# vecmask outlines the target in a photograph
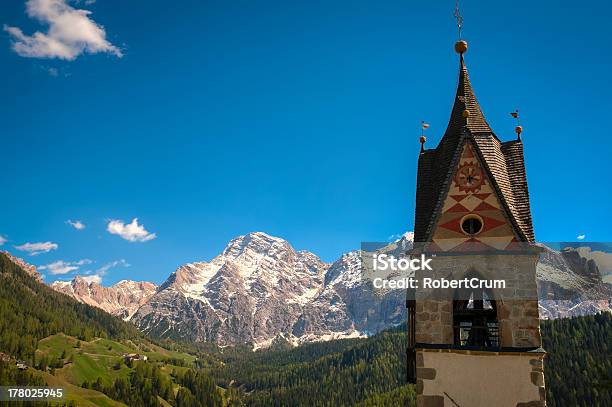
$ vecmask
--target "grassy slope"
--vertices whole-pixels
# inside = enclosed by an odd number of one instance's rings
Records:
[[[121,407],[125,406],[124,404],[111,399],[102,393],[92,390],[82,388],[71,383],[60,377],[54,376],[48,373],[41,373],[48,386],[55,387],[62,387],[65,389],[66,401],[72,401],[76,403],[76,405],[86,407],[92,406],[107,407]]]
[[[110,385],[117,377],[127,377],[131,370],[124,363],[120,363],[120,369],[115,369],[116,362],[122,362],[122,353],[140,353],[148,356],[151,362],[160,361],[172,358],[181,359],[188,363],[194,362],[195,356],[167,350],[143,340],[140,344],[129,341],[120,342],[107,339],[97,338],[88,342],[80,341],[76,338],[61,334],[55,334],[39,342],[39,347],[37,351],[37,359],[44,355],[54,358],[58,358],[65,352],[65,366],[55,370],[55,375],[79,386],[86,380],[91,382],[100,377],[105,384]],[[166,370],[170,372],[174,368],[180,368],[170,365],[166,365]]]
[[[195,357],[184,353],[167,350],[150,342],[133,326],[99,309],[78,302],[37,281],[5,254],[0,252],[0,351],[8,354],[14,359],[23,359],[30,366],[39,366],[44,358],[53,369],[38,370],[30,367],[29,372],[44,379],[50,385],[65,387],[68,391],[67,401],[73,401],[78,405],[116,406],[121,404],[113,401],[102,393],[80,387],[84,381],[93,382],[100,378],[104,385],[110,385],[118,378],[128,376],[132,370],[123,363],[116,364],[122,360],[121,353],[139,353],[147,355],[151,363],[171,359],[179,359],[191,365]],[[163,372],[169,376],[174,367],[168,363]]]
[[[191,364],[196,358],[188,354],[167,350],[142,339],[139,344],[131,340],[115,341],[103,338],[97,338],[91,341],[80,341],[76,338],[60,333],[46,338],[40,341],[36,356],[37,360],[45,356],[51,359],[58,359],[65,351],[64,367],[54,369],[54,374],[39,372],[50,386],[66,387],[67,400],[73,400],[80,406],[123,406],[123,404],[112,400],[100,392],[79,387],[85,381],[94,382],[100,377],[105,385],[111,385],[116,378],[128,376],[132,370],[123,363],[120,363],[120,369],[115,369],[115,365],[123,360],[121,353],[138,353],[148,355],[150,362],[166,360],[170,358],[179,359]],[[171,374],[173,369],[180,370],[187,369],[183,367],[166,364],[163,370],[167,375]]]
[[[31,366],[28,371],[42,378],[48,386],[57,387],[63,387],[66,391],[66,402],[73,402],[78,406],[98,406],[102,407],[119,406],[126,405],[111,399],[101,392],[80,387],[84,381],[92,383],[100,378],[103,384],[107,386],[112,384],[118,378],[123,377],[127,378],[134,369],[126,366],[122,353],[138,353],[148,356],[148,363],[160,365],[162,374],[172,381],[173,372],[182,372],[195,367],[194,362],[197,358],[190,354],[165,349],[144,339],[114,341],[104,338],[96,338],[90,341],[80,340],[74,337],[59,333],[39,341],[36,353],[36,364],[45,358],[52,363],[62,359],[63,367],[49,368],[44,372]],[[181,386],[174,382],[174,390],[176,395]],[[160,397],[159,401],[162,406],[171,406]],[[172,364],[173,360],[178,360],[179,365],[183,363],[187,366],[179,366]],[[219,388],[223,394],[224,389]]]

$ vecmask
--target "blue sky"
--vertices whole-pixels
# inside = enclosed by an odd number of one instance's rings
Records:
[[[446,126],[456,86],[458,59],[452,47],[456,37],[452,2],[361,1],[307,2],[248,1],[89,1],[68,2],[69,9],[86,9],[94,31],[85,33],[88,47],[80,45],[44,10],[28,16],[25,1],[10,0],[0,3],[0,52],[2,176],[0,231],[4,248],[39,266],[56,263],[55,270],[72,271],[55,275],[43,270],[49,280],[70,278],[76,273],[101,274],[106,285],[125,278],[161,282],[181,263],[214,258],[231,238],[254,230],[285,238],[297,249],[308,249],[329,261],[367,241],[382,241],[413,228],[416,167],[420,119],[430,122],[427,147],[435,147]],[[552,2],[515,1],[511,3],[464,1],[464,36],[470,44],[466,59],[474,88],[489,122],[501,139],[513,138],[514,123],[507,112],[520,108],[536,237],[541,241],[574,241],[579,234],[591,241],[610,241],[611,99],[610,2],[596,1],[575,9]],[[50,54],[31,38],[39,30],[43,40],[62,40],[65,47]],[[44,252],[33,256],[14,247],[48,242]],[[79,231],[65,221],[81,221],[86,227]],[[60,0],[33,0],[41,7]],[[138,217],[138,227],[123,228]]]

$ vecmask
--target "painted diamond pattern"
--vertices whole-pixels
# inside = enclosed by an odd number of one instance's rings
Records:
[[[482,166],[474,152],[470,142],[466,142],[460,159],[455,170],[455,176],[461,168],[478,168],[485,178],[477,190],[466,190],[465,181],[459,177],[453,177],[438,223],[433,236],[433,242],[428,249],[438,251],[463,251],[502,250],[507,248],[516,240],[514,232],[509,224],[498,199],[488,179],[482,170]],[[483,228],[476,236],[469,236],[461,230],[461,221],[463,217],[470,214],[476,214],[483,220]]]

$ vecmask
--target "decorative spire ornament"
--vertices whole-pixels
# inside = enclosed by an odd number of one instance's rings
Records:
[[[515,127],[515,131],[517,135],[517,138],[520,142],[521,140],[521,134],[523,129],[521,125],[520,124],[519,110],[517,109],[514,110],[516,111],[510,112],[510,115],[515,119],[516,119],[517,126]]]
[[[425,149],[424,150],[424,145],[426,141],[426,136],[425,138],[424,132],[428,127],[429,129],[429,124],[424,121],[421,121],[421,134],[420,139],[421,147],[421,151],[422,153]]]

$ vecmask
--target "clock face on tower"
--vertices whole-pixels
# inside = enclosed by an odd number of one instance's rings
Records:
[[[455,176],[455,184],[459,189],[460,191],[469,192],[478,192],[484,183],[484,175],[479,165],[473,162],[467,162],[460,165]]]

